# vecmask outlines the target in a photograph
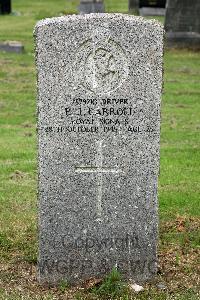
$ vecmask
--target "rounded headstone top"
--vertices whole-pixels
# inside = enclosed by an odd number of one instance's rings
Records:
[[[131,24],[129,25],[136,26],[142,26],[140,25],[152,26],[158,30],[163,31],[164,33],[164,28],[162,24],[158,21],[153,19],[149,20],[139,16],[135,16],[126,14],[116,13],[90,13],[92,14],[76,15],[70,15],[58,17],[44,19],[37,22],[35,27],[34,29],[34,33],[35,35],[38,29],[39,31],[39,28],[54,25],[65,25],[63,24],[69,25],[73,23],[79,22],[79,24],[82,20],[83,22],[87,21],[92,22],[92,20],[110,21],[111,22],[115,21],[122,22],[127,22]]]

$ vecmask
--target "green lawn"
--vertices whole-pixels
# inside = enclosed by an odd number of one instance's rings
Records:
[[[23,42],[25,49],[25,54],[0,53],[0,212],[1,216],[0,226],[1,264],[0,299],[16,300],[21,299],[99,299],[89,292],[69,290],[62,287],[51,289],[41,288],[37,283],[35,277],[35,268],[37,257],[37,167],[36,125],[36,82],[34,60],[34,48],[32,34],[35,23],[41,18],[69,13],[75,13],[78,1],[54,0],[12,0],[14,14],[9,16],[0,16],[0,40],[17,40]],[[157,280],[166,283],[167,289],[163,291],[157,289],[155,284],[146,286],[146,291],[139,295],[131,296],[125,293],[121,299],[170,299],[195,300],[199,299],[197,288],[198,277],[197,270],[197,265],[199,238],[198,230],[200,226],[199,220],[200,170],[199,166],[200,158],[200,86],[200,53],[185,50],[179,51],[166,51],[164,58],[164,87],[162,105],[161,159],[159,186],[160,214],[160,240],[159,245],[160,271]],[[105,4],[107,12],[127,12],[128,1],[106,0]]]

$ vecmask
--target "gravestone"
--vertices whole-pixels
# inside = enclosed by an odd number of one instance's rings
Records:
[[[138,15],[139,13],[139,0],[129,0],[129,13],[131,13],[135,15]]]
[[[4,42],[0,42],[0,51],[9,52],[19,53],[23,53],[25,49],[24,50],[24,46],[21,42],[15,41],[6,41]]]
[[[162,83],[163,27],[155,21],[121,14],[88,14],[90,15],[68,16],[43,20],[38,23],[35,28],[36,48],[36,58],[38,74],[38,118],[39,172],[39,250],[38,277],[41,283],[56,283],[63,279],[71,283],[78,283],[93,277],[100,278],[116,267],[127,278],[142,281],[152,278],[155,274],[157,265],[156,250],[158,221],[157,180],[159,168],[160,106]]]
[[[80,1],[79,10],[80,14],[99,13],[103,13],[104,11],[104,7],[103,0],[82,0]]]
[[[166,2],[166,0],[139,0],[140,4],[140,7],[152,7],[165,8]]]
[[[167,47],[189,48],[200,48],[200,1],[198,0],[167,0],[165,24]]]
[[[0,14],[10,14],[11,12],[11,0],[0,0]]]
[[[140,0],[139,6],[140,8],[140,15],[145,16],[164,16],[165,14],[165,10],[166,0]]]

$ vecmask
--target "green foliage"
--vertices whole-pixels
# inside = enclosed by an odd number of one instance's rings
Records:
[[[12,243],[11,242],[7,237],[5,233],[0,233],[0,243],[1,247],[3,247],[7,250],[11,247]]]
[[[102,299],[116,299],[120,297],[126,293],[128,289],[124,281],[123,283],[122,277],[118,270],[115,268],[113,268],[113,270],[107,276],[100,286],[92,288],[91,292],[99,296],[101,296]]]
[[[64,293],[65,293],[65,291],[69,288],[69,284],[66,280],[62,279],[64,280],[61,280],[58,287],[61,292]]]

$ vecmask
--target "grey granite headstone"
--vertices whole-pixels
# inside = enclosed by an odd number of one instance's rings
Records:
[[[82,0],[80,1],[79,10],[80,14],[99,13],[103,13],[104,11],[104,7],[103,0]]]
[[[185,48],[183,47],[192,48],[200,48],[200,0],[167,0],[165,24],[166,36],[167,47],[172,47]]]
[[[77,283],[92,277],[103,277],[115,267],[127,278],[143,281],[155,276],[157,263],[156,252],[158,219],[157,180],[159,168],[160,106],[162,83],[163,27],[155,21],[121,14],[90,14],[81,16],[69,16],[43,20],[38,23],[35,28],[36,48],[36,58],[38,74],[38,118],[39,172],[39,261],[38,266],[40,282],[58,283],[62,278],[71,283]]]

